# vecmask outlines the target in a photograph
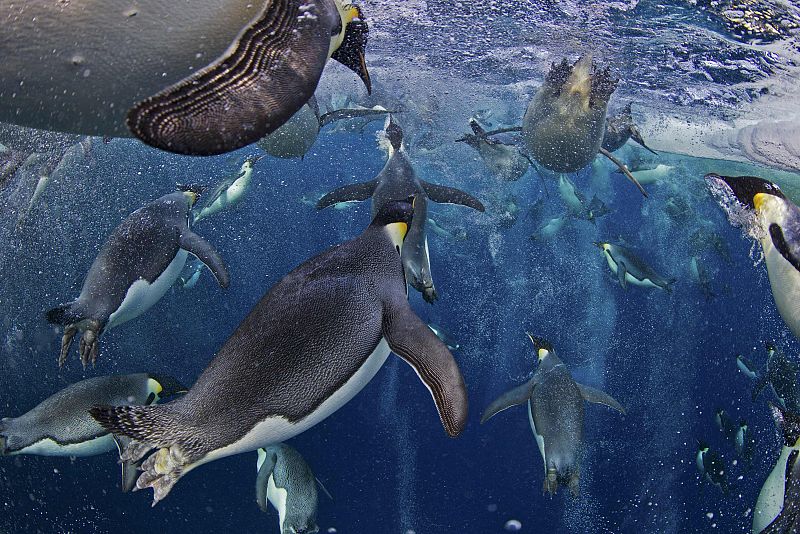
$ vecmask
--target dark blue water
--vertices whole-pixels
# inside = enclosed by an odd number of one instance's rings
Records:
[[[446,437],[431,398],[411,368],[393,355],[378,376],[350,403],[321,424],[292,440],[334,498],[321,497],[318,518],[322,531],[426,533],[501,532],[509,518],[521,521],[523,532],[749,532],[755,497],[779,451],[779,439],[767,411],[768,392],[753,403],[750,398],[752,383],[735,368],[737,352],[763,365],[765,340],[779,341],[794,358],[798,346],[775,311],[764,267],[749,258],[750,243],[731,227],[705,190],[701,175],[712,163],[665,155],[665,161],[678,165],[679,175],[672,184],[648,186],[652,198],[645,200],[617,174],[605,180],[590,168],[573,179],[589,197],[596,191],[615,211],[594,225],[575,220],[549,242],[528,239],[539,223],[525,213],[542,192],[540,179],[531,172],[515,184],[499,184],[464,147],[457,145],[447,162],[415,158],[418,174],[429,181],[457,186],[476,194],[490,207],[484,215],[453,206],[434,206],[432,215],[444,226],[465,228],[466,242],[429,236],[434,279],[442,299],[430,307],[412,290],[411,303],[421,317],[449,329],[463,347],[455,353],[469,389],[471,420],[457,440]],[[263,160],[255,169],[254,185],[240,207],[199,223],[195,229],[219,250],[233,275],[229,290],[221,290],[206,272],[194,290],[172,290],[147,314],[103,335],[98,367],[83,371],[74,353],[62,372],[56,366],[60,334],[45,323],[43,311],[78,294],[84,274],[109,232],[131,211],[172,189],[175,182],[211,184],[239,167],[228,157],[201,160],[165,155],[119,140],[98,150],[96,165],[67,172],[53,183],[21,235],[4,234],[0,295],[3,346],[0,361],[0,416],[17,416],[66,385],[90,376],[146,371],[172,374],[190,385],[241,320],[272,284],[305,259],[329,246],[357,235],[369,222],[369,203],[346,210],[317,212],[299,200],[349,182],[369,180],[383,167],[384,156],[369,133],[324,135],[304,161]],[[165,500],[151,509],[149,492],[120,493],[115,453],[89,458],[70,459],[27,456],[0,459],[0,532],[150,532],[154,530],[277,532],[277,515],[261,513],[255,503],[256,453],[234,456],[202,466],[184,477]],[[572,499],[564,490],[552,498],[542,494],[543,467],[523,406],[510,409],[479,426],[480,412],[498,395],[532,376],[536,358],[524,331],[549,338],[578,381],[604,389],[628,408],[624,417],[600,405],[586,405],[586,452],[581,471],[581,496]],[[706,440],[730,463],[736,454],[712,421],[718,407],[751,424],[759,444],[752,468],[730,465],[728,496],[698,477],[695,460],[698,439]],[[618,286],[593,240],[619,241],[620,235],[661,273],[679,278],[673,293]],[[717,297],[707,301],[688,275],[688,235],[707,222],[730,246],[730,262],[709,250],[702,255]],[[500,230],[493,198],[513,191],[523,211],[514,227]],[[684,198],[691,210],[674,220],[662,208],[671,197]],[[546,201],[554,215],[561,210],[555,182],[548,181]],[[3,227],[13,226],[13,218],[4,211]],[[240,391],[220,392],[234,398]]]

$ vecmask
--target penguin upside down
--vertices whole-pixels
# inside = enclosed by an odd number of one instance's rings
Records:
[[[413,203],[399,200],[385,205],[359,237],[337,245],[306,261],[273,286],[237,328],[186,395],[167,405],[130,407],[94,406],[89,413],[107,430],[134,440],[120,455],[123,461],[144,459],[137,489],[154,488],[154,504],[166,496],[181,476],[204,463],[285,441],[315,425],[343,406],[375,376],[392,350],[411,365],[433,396],[443,426],[450,436],[458,436],[465,427],[468,407],[465,383],[451,352],[410,308],[401,257],[403,241],[413,218]],[[233,388],[241,393],[235,396],[224,394]]]

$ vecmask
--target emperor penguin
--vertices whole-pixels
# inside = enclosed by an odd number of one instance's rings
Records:
[[[642,260],[631,250],[620,245],[604,242],[595,242],[594,245],[598,247],[602,252],[612,273],[616,275],[620,285],[623,289],[627,289],[627,283],[643,287],[658,288],[668,292],[672,292],[672,285],[678,280],[674,278],[668,279],[658,274],[646,263]]]
[[[792,473],[792,469],[796,462],[789,463],[791,457],[796,457],[800,449],[800,415],[785,410],[775,405],[770,404],[770,410],[776,423],[780,428],[783,441],[781,451],[775,465],[765,481],[759,493],[753,513],[753,521],[752,532],[756,534],[763,532],[788,532],[784,530],[767,530],[769,525],[778,517],[784,507],[784,500],[788,496],[785,491],[790,479],[787,479],[787,474]],[[799,503],[795,500],[795,506]]]
[[[392,351],[408,362],[431,392],[445,430],[452,438],[460,434],[467,421],[467,396],[463,378],[451,352],[410,308],[401,256],[404,238],[416,214],[409,200],[385,203],[361,236],[330,248],[300,265],[273,286],[242,321],[186,395],[166,405],[141,407],[96,406],[90,413],[108,430],[134,439],[122,454],[123,462],[144,460],[137,488],[154,488],[154,504],[165,497],[182,475],[207,462],[280,443],[316,425],[347,403],[374,377]]]
[[[280,534],[310,534],[318,532],[319,528],[316,521],[318,498],[316,479],[312,471],[298,451],[288,445],[282,443],[258,449],[256,493],[258,505],[264,513],[268,511],[267,501],[278,511]]]
[[[616,88],[619,80],[612,76],[609,69],[599,70],[593,63],[592,56],[587,54],[581,57],[572,65],[564,58],[560,64],[553,63],[543,83],[528,105],[522,124],[522,135],[526,154],[545,168],[558,173],[573,173],[589,165],[599,152],[616,164],[646,197],[646,192],[630,174],[622,163],[602,147],[606,124],[607,105],[610,97]]]
[[[281,126],[312,97],[328,59],[335,59],[357,73],[370,91],[371,84],[364,57],[368,28],[359,8],[340,0],[198,0],[189,4],[151,0],[93,0],[66,2],[0,0],[0,42],[15,56],[0,64],[0,98],[9,103],[0,109],[1,121],[50,130],[109,137],[136,137],[157,148],[183,154],[208,155],[224,153],[252,144]]]
[[[774,300],[781,317],[795,336],[800,338],[800,208],[786,197],[777,185],[762,178],[749,176],[729,177],[711,173],[705,176],[710,190],[726,212],[730,221],[734,226],[741,227],[761,245]]]
[[[275,157],[284,158],[303,158],[315,143],[322,128],[337,121],[362,117],[374,120],[381,118],[390,112],[379,105],[372,108],[345,108],[321,114],[316,96],[312,96],[288,121],[275,131],[258,141],[258,146],[268,154]]]
[[[701,476],[701,481],[704,479],[716,486],[726,495],[729,493],[729,486],[726,475],[726,466],[721,456],[715,451],[710,448],[709,445],[702,441],[698,443],[698,450],[696,454],[696,465]]]
[[[606,118],[605,129],[601,146],[609,152],[613,152],[621,148],[628,140],[632,140],[653,154],[659,155],[647,146],[639,130],[634,121],[632,114],[632,104],[628,103],[619,114]]]
[[[120,446],[126,442],[121,438],[115,438],[89,415],[89,409],[95,404],[124,405],[151,405],[165,397],[175,395],[187,390],[173,377],[143,373],[126,375],[95,377],[75,383],[49,397],[20,417],[0,419],[0,455],[34,455],[72,457],[85,457],[101,454]],[[123,490],[132,489],[137,473],[129,461],[122,465]]]
[[[403,139],[403,131],[390,114],[386,120],[384,129],[388,159],[377,177],[367,182],[352,184],[340,187],[323,196],[317,203],[317,210],[340,203],[372,199],[372,215],[375,216],[386,204],[415,195],[414,217],[403,250],[403,263],[406,275],[411,285],[422,294],[426,302],[433,303],[438,297],[432,278],[426,229],[428,200],[439,203],[461,204],[484,213],[485,208],[481,202],[471,195],[458,189],[429,183],[419,178],[406,151]]]
[[[252,180],[253,169],[256,163],[266,156],[254,156],[246,159],[237,174],[232,175],[220,182],[213,192],[209,195],[203,195],[203,202],[199,209],[193,210],[193,225],[201,220],[238,204],[245,195],[249,188]]]
[[[567,484],[573,496],[579,495],[579,464],[582,451],[584,428],[584,401],[603,404],[625,414],[625,410],[614,398],[599,390],[576,382],[562,360],[557,356],[551,344],[545,340],[527,333],[537,353],[539,365],[532,379],[500,396],[487,407],[481,418],[482,424],[498,413],[512,406],[527,403],[530,425],[544,463],[544,491],[555,495],[560,484]]]
[[[470,118],[469,123],[473,133],[456,140],[456,142],[464,142],[478,152],[482,160],[493,175],[504,181],[516,181],[526,174],[531,164],[530,158],[523,153],[513,142],[505,142],[497,137],[493,137],[491,132],[487,132],[475,118]]]
[[[76,300],[52,309],[46,315],[48,322],[65,326],[58,363],[63,367],[75,334],[82,332],[79,352],[83,366],[96,362],[99,349],[98,337],[105,331],[138,317],[159,301],[181,274],[189,252],[201,260],[214,274],[221,287],[226,288],[229,284],[229,275],[221,257],[204,239],[190,230],[188,220],[191,208],[199,196],[199,188],[182,186],[183,190],[163,196],[135,211],[114,229],[92,264],[85,278],[81,292]]]

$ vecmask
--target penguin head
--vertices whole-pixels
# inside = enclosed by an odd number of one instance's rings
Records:
[[[413,218],[415,197],[411,196],[404,200],[389,202],[380,209],[374,218],[370,226],[381,227],[387,232],[399,254],[401,253],[403,241]]]
[[[549,355],[553,352],[553,348],[552,344],[543,338],[535,336],[529,332],[526,332],[526,334],[529,338],[533,344],[537,352],[537,356],[539,361],[543,360]]]
[[[731,197],[750,210],[761,211],[772,198],[787,199],[776,184],[762,178],[751,176],[740,176],[736,177],[722,176],[715,173],[708,173],[705,177],[712,194],[723,200],[731,201]]]
[[[184,196],[188,199],[190,208],[194,206],[200,196],[204,191],[206,187],[196,184],[191,184],[187,185],[183,184],[176,184],[177,189],[182,192],[183,192]]]
[[[781,407],[769,402],[769,408],[775,422],[780,428],[783,435],[785,445],[789,447],[794,447],[800,444],[800,415],[794,413],[784,409]]]
[[[266,157],[266,155],[254,155],[247,158],[242,165],[242,171],[252,169],[257,162]]]
[[[600,249],[602,253],[604,253],[609,250],[611,246],[609,243],[599,242],[593,242],[593,245]]]
[[[189,389],[176,379],[168,375],[149,374],[148,388],[156,401],[169,396],[186,393]]]
[[[389,114],[386,121],[384,132],[393,150],[397,151],[401,149],[403,140],[403,130],[393,119],[392,115]]]
[[[343,5],[340,11],[342,28],[339,32],[341,43],[330,57],[355,72],[363,82],[369,95],[372,88],[370,76],[365,62],[365,51],[368,39],[369,28],[359,7],[354,5]],[[340,35],[343,30],[343,36]]]

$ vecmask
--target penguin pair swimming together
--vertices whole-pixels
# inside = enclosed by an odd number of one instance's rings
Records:
[[[311,469],[297,450],[285,444],[281,443],[258,449],[256,492],[257,503],[262,511],[268,512],[268,501],[278,512],[278,521],[280,534],[311,534],[320,531],[316,521],[318,500],[317,481]]]
[[[258,146],[268,154],[280,158],[303,158],[315,143],[322,128],[337,121],[361,117],[376,120],[391,112],[377,105],[372,108],[345,108],[321,114],[316,97],[312,96],[288,121],[275,131],[258,141]]]
[[[646,192],[621,162],[602,146],[606,128],[606,118],[608,101],[615,89],[619,80],[612,76],[609,69],[600,70],[594,65],[591,55],[584,55],[571,65],[565,59],[559,64],[553,63],[543,83],[529,104],[522,121],[522,137],[526,153],[542,166],[555,172],[564,173],[576,172],[590,164],[599,152],[607,157],[647,196]]]
[[[627,288],[628,283],[641,287],[658,288],[668,292],[672,292],[672,285],[678,280],[674,278],[668,279],[658,274],[654,270],[629,248],[620,245],[604,242],[597,242],[593,244],[600,249],[607,261],[609,267],[623,289]]]
[[[189,4],[144,0],[133,3],[123,0],[54,3],[42,0],[19,3],[12,0],[0,0],[0,40],[6,48],[17,52],[0,66],[0,96],[10,104],[0,109],[0,120],[31,127],[89,135],[127,137],[132,134],[148,144],[168,151],[193,155],[221,154],[251,144],[280,127],[312,97],[328,59],[335,59],[361,76],[369,92],[371,83],[364,59],[368,28],[359,8],[338,0],[200,0]]]
[[[730,177],[712,173],[705,176],[709,188],[727,214],[730,222],[737,227],[742,227],[747,234],[758,241],[761,245],[774,300],[780,315],[795,337],[800,338],[800,208],[785,196],[777,185],[762,178],[750,176]]]
[[[122,452],[123,461],[143,462],[137,488],[154,488],[154,503],[164,498],[182,475],[201,465],[220,458],[283,442],[319,423],[347,403],[375,376],[392,350],[412,366],[431,393],[446,432],[455,438],[465,428],[467,413],[467,395],[462,375],[450,351],[412,310],[408,301],[402,258],[403,241],[417,214],[409,201],[387,202],[359,237],[333,247],[304,262],[273,286],[239,325],[186,395],[166,405],[141,407],[97,406],[90,413],[108,430],[135,440]]]
[[[152,405],[165,397],[175,395],[187,390],[172,377],[142,373],[138,374],[90,378],[71,385],[51,396],[26,413],[15,418],[0,418],[0,456],[31,455],[74,457],[83,457],[101,454],[123,445],[124,441],[113,436],[89,415],[89,409],[96,404],[115,405]],[[136,468],[129,461],[122,464],[123,491],[131,490],[137,477]]]
[[[544,491],[555,495],[560,484],[567,485],[575,497],[579,492],[579,467],[584,435],[584,401],[603,404],[625,414],[625,409],[611,396],[597,389],[576,382],[562,360],[556,354],[551,344],[545,340],[527,333],[536,350],[539,365],[532,379],[500,396],[488,406],[481,418],[482,424],[498,413],[512,406],[527,403],[530,425],[544,463]]]
[[[370,181],[340,187],[323,196],[317,203],[317,210],[339,203],[372,199],[372,213],[374,217],[386,204],[415,195],[415,215],[403,248],[403,263],[409,283],[421,293],[427,302],[433,303],[438,297],[433,281],[430,263],[426,229],[428,200],[438,203],[460,204],[484,213],[485,208],[481,202],[471,195],[458,189],[434,184],[421,180],[416,173],[403,141],[403,131],[389,114],[384,129],[387,143],[388,159],[378,176]]]
[[[232,175],[220,182],[212,193],[208,195],[203,194],[203,200],[202,205],[197,210],[193,210],[193,225],[201,220],[238,204],[243,199],[251,184],[253,169],[256,163],[266,156],[254,156],[246,159],[237,174]]]
[[[204,239],[189,229],[188,222],[191,209],[199,197],[199,188],[185,187],[178,191],[164,196],[135,211],[114,229],[92,264],[85,278],[81,292],[77,299],[48,311],[46,316],[49,323],[65,326],[58,363],[60,367],[65,364],[74,336],[81,331],[79,353],[83,366],[96,362],[99,349],[99,336],[105,331],[137,317],[145,312],[161,299],[181,274],[190,252],[213,272],[220,286],[226,288],[229,284],[229,276],[222,258]]]

